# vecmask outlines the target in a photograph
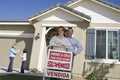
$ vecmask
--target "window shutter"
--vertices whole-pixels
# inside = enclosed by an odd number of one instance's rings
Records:
[[[118,56],[120,62],[120,28],[118,31],[118,51],[119,55]]]
[[[95,58],[94,57],[95,50],[94,52],[95,48],[95,29],[87,29],[86,36],[86,58],[91,59]]]

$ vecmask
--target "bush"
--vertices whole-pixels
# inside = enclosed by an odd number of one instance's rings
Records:
[[[96,75],[93,73],[92,73],[88,75],[87,78],[89,80],[98,80]]]
[[[36,73],[39,71],[35,68],[33,68],[32,70],[31,68],[31,72]]]

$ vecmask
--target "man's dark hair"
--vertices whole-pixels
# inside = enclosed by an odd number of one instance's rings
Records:
[[[73,28],[71,27],[69,27],[68,30],[71,29],[73,33]]]

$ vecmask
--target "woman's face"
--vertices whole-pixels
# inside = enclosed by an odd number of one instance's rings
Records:
[[[17,45],[13,45],[13,48],[16,49],[17,47]]]
[[[64,34],[64,32],[62,28],[59,28],[58,30],[58,34],[59,36],[63,36]]]

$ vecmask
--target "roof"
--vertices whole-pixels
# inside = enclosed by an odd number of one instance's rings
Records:
[[[105,0],[95,0],[109,6],[114,8],[120,10],[120,6],[116,5]]]
[[[69,11],[73,13],[82,17],[83,17],[89,21],[91,20],[91,17],[81,12],[75,10],[69,7],[68,6],[68,5],[79,2],[80,1],[82,0],[72,0],[68,2],[67,3],[62,5],[63,4],[56,4],[56,5],[51,7],[39,12],[39,13],[36,14],[29,17],[29,20],[32,20],[32,18],[37,17],[37,16],[42,14],[57,7],[60,7]],[[120,6],[118,6],[105,0],[92,0],[92,1],[100,3],[109,7],[120,11]]]
[[[92,1],[96,1],[103,4],[116,9],[119,10],[120,10],[120,6],[114,4],[105,0],[90,0]],[[69,5],[75,2],[80,1],[82,0],[72,0],[68,2],[64,5]]]
[[[58,4],[56,5],[51,7],[46,9],[47,10],[44,10],[30,17],[29,19],[33,18],[46,12],[55,8],[59,7],[69,11],[73,13],[86,19],[89,21],[91,20],[91,17],[81,12],[79,12],[71,8],[66,6],[67,5]]]
[[[31,23],[27,20],[0,20],[0,25],[31,25]]]
[[[0,20],[0,22],[30,22],[27,20]]]

